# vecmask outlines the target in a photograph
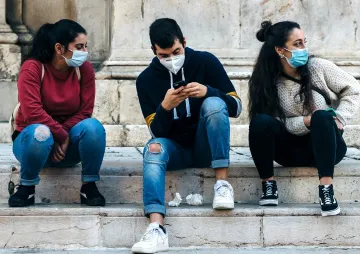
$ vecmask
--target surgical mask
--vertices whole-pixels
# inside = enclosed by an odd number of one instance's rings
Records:
[[[175,56],[162,59],[159,59],[161,64],[168,69],[168,70],[176,75],[178,72],[183,66],[185,60],[185,56],[184,54],[180,54],[180,55]]]
[[[308,49],[306,48],[303,49],[289,50],[285,48],[284,49],[292,53],[292,57],[289,59],[285,57],[289,65],[293,68],[295,68],[303,66],[308,62]]]
[[[88,52],[86,51],[73,50],[69,49],[73,54],[71,58],[72,59],[69,59],[63,56],[68,66],[73,67],[79,67],[87,60],[88,56]]]

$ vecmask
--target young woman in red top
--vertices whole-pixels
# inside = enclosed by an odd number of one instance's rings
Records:
[[[34,204],[35,185],[40,182],[39,173],[43,167],[67,167],[82,163],[82,186],[80,192],[81,203],[92,206],[105,205],[105,200],[98,190],[95,183],[99,178],[99,172],[105,151],[106,141],[105,130],[99,121],[91,117],[93,112],[95,95],[95,75],[92,65],[87,61],[87,39],[86,30],[76,22],[63,19],[54,24],[45,24],[38,31],[33,41],[32,50],[28,59],[23,64],[20,71],[18,82],[18,97],[20,105],[16,118],[16,129],[12,136],[13,140],[13,151],[16,158],[21,163],[20,182],[17,192],[9,198],[9,207],[22,207]]]

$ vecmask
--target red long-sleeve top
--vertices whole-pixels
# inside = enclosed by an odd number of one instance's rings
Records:
[[[16,118],[16,131],[20,132],[29,125],[34,124],[43,124],[49,127],[53,135],[55,141],[62,143],[67,139],[69,130],[75,125],[83,120],[91,117],[94,108],[95,94],[95,75],[94,70],[90,62],[86,62],[80,67],[81,79],[78,78],[75,68],[69,68],[67,72],[62,72],[55,69],[51,63],[44,64],[45,71],[43,81],[41,81],[42,69],[41,61],[33,60],[28,60],[23,63],[20,72],[18,82],[18,99],[21,105]]]

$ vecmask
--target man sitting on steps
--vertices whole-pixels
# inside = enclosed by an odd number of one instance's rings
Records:
[[[175,170],[193,167],[211,167],[215,169],[216,175],[216,183],[214,187],[213,209],[234,209],[234,198],[233,189],[227,180],[227,173],[229,165],[230,135],[230,126],[229,117],[239,117],[242,107],[241,102],[220,61],[212,53],[196,51],[186,47],[186,42],[181,30],[175,20],[165,18],[156,20],[150,27],[150,39],[155,56],[151,63],[139,76],[136,83],[137,91],[143,115],[149,128],[152,138],[144,148],[143,179],[143,196],[146,216],[150,218],[150,224],[141,240],[133,246],[133,251],[140,253],[152,253],[168,250],[168,236],[164,227],[165,205],[165,170]]]

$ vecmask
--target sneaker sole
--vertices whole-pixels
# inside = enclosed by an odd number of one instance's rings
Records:
[[[260,206],[278,206],[278,200],[276,199],[277,200],[273,200],[267,199],[269,200],[260,200],[259,203]]]
[[[134,253],[150,253],[165,252],[169,250],[169,247],[167,246],[162,246],[164,247],[150,248],[134,248],[133,246],[132,251]]]
[[[89,200],[84,197],[81,195],[80,194],[81,204],[83,204],[89,206],[105,206],[105,201],[101,199],[93,199]]]
[[[12,200],[12,201],[8,203],[9,207],[24,207],[31,206],[35,204],[35,199],[33,196],[32,198],[25,200]]]
[[[229,210],[234,209],[234,203],[221,203],[219,204],[213,204],[213,209],[218,210]]]
[[[336,208],[335,210],[329,211],[321,211],[321,215],[324,217],[329,216],[334,216],[340,214],[340,207]]]

